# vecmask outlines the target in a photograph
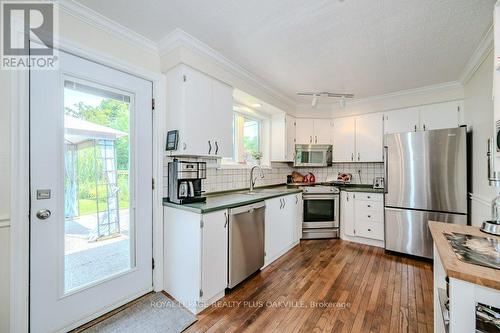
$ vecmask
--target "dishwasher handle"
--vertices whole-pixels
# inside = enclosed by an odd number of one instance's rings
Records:
[[[259,209],[260,208],[264,208],[265,206],[265,202],[259,202],[254,204],[253,204],[229,209],[229,215],[231,216],[246,213],[251,213],[255,210]]]

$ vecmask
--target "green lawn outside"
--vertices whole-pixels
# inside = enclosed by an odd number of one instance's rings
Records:
[[[80,199],[79,201],[79,205],[80,215],[96,214],[96,200],[88,199]],[[129,201],[120,201],[119,204],[120,209],[127,209],[129,205]],[[99,206],[99,210],[104,212],[107,208],[107,203],[104,201],[100,201]]]

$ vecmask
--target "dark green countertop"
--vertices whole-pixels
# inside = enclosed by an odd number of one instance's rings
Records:
[[[254,193],[252,194],[248,194],[248,190],[240,190],[221,192],[210,194],[208,194],[206,202],[200,203],[183,204],[183,205],[168,202],[165,197],[163,200],[163,205],[169,207],[187,210],[195,213],[202,214],[225,209],[241,206],[254,203],[273,198],[301,192],[303,191],[297,186],[289,186],[284,184],[282,185],[278,185],[255,188]],[[373,189],[371,185],[363,185],[350,184],[346,185],[334,185],[342,191],[353,192],[380,193],[384,193],[384,189]]]
[[[286,185],[278,185],[276,186],[262,187],[253,189],[255,193],[247,194],[248,190],[241,190],[224,192],[209,194],[207,196],[206,202],[200,203],[185,204],[181,205],[166,201],[166,198],[163,199],[163,205],[165,206],[182,209],[201,214],[241,206],[258,202],[268,199],[296,193],[301,193],[302,189],[289,187]]]

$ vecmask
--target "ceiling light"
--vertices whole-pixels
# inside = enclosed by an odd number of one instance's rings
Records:
[[[256,108],[262,108],[263,105],[260,103],[254,103],[250,105],[253,107]]]

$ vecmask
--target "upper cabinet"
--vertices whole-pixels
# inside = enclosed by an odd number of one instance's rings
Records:
[[[463,108],[462,105],[463,105],[462,101],[455,101],[451,102],[442,103],[427,105],[420,107],[420,129],[425,131],[426,130],[442,129],[447,128],[459,127],[461,122],[460,119],[460,113]]]
[[[385,127],[384,125],[385,134],[400,133],[404,132],[417,131],[419,127],[419,109],[415,107],[405,109],[392,111],[385,113]]]
[[[453,101],[451,102],[438,103],[392,111],[385,113],[385,134],[397,133],[413,131],[420,131],[440,129],[457,127],[461,125],[463,105],[463,101]]]
[[[276,162],[294,162],[296,127],[296,120],[294,117],[287,115],[277,115],[272,118],[271,127],[271,161]]]
[[[334,162],[353,162],[355,157],[355,152],[356,148],[355,145],[356,141],[355,140],[355,117],[348,117],[344,118],[333,119],[333,145],[332,158]]]
[[[356,117],[356,161],[361,162],[383,162],[383,146],[384,120],[383,114],[378,113]]]
[[[297,118],[296,121],[296,143],[299,144],[311,144],[313,143],[314,131],[314,120],[312,119]]]
[[[296,144],[331,144],[332,140],[332,121],[329,119],[313,119],[298,118],[296,121]]]
[[[179,141],[177,150],[170,153],[175,156],[199,156],[232,157],[232,138],[233,88],[186,65],[179,65],[167,73],[167,90],[166,99],[167,109],[166,114],[167,130],[179,130]]]
[[[333,120],[333,162],[383,162],[383,115],[379,113],[354,117],[339,118]]]

